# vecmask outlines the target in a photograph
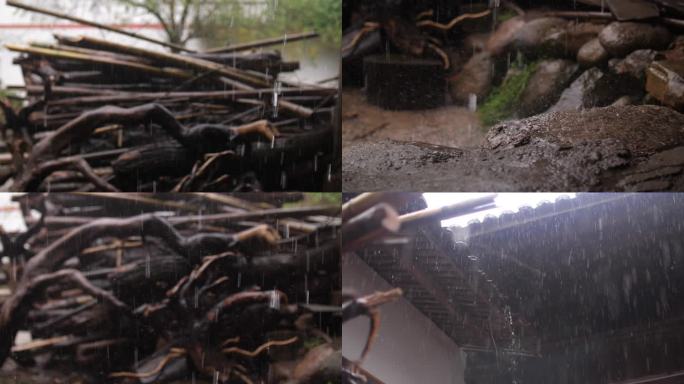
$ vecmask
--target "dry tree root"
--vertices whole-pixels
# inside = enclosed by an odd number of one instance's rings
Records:
[[[117,189],[97,176],[82,157],[75,156],[54,160],[66,146],[85,141],[97,128],[107,125],[157,124],[170,136],[194,154],[202,154],[228,148],[237,138],[252,134],[259,135],[272,142],[278,134],[266,119],[236,127],[213,124],[202,124],[187,128],[180,124],[170,111],[160,104],[151,103],[129,108],[106,106],[85,112],[45,137],[34,146],[22,171],[10,189],[14,191],[35,190],[45,177],[56,170],[68,167],[74,167],[90,180],[98,188],[107,191],[117,191]]]
[[[370,320],[370,329],[363,349],[360,358],[356,361],[350,361],[345,359],[342,368],[342,384],[365,384],[367,381],[366,377],[358,371],[369,351],[377,335],[380,324],[380,320],[379,307],[385,304],[396,300],[401,297],[403,293],[400,288],[395,288],[384,292],[378,292],[359,298],[354,298],[344,303],[342,309],[343,322],[348,321],[361,316],[367,316]]]
[[[93,194],[77,195],[45,195],[47,211],[38,222],[43,231],[31,227],[32,238],[20,240],[37,252],[29,257],[17,258],[19,282],[0,310],[0,365],[10,356],[22,366],[37,357],[70,361],[68,370],[77,370],[88,384],[107,380],[163,383],[178,377],[207,377],[219,383],[262,382],[298,384],[339,381],[342,310],[331,302],[339,291],[339,219],[332,217],[340,208],[326,207],[276,208],[265,202],[260,205],[227,195],[171,195],[158,198],[142,195]],[[95,215],[148,211],[144,214],[121,218],[60,217],[71,208],[83,206],[73,201],[87,201],[90,208],[99,206],[92,199],[101,203]],[[30,331],[34,342],[12,347],[18,330]],[[21,198],[24,214],[30,217],[33,205],[41,203],[32,194]],[[193,216],[156,210],[172,208],[182,212],[204,212]],[[195,200],[181,203],[164,199]],[[6,235],[3,241],[19,241]]]
[[[385,31],[387,38],[403,52],[415,56],[422,56],[429,50],[441,59],[445,70],[451,68],[451,61],[445,51],[440,48],[441,42],[432,36],[428,36],[421,32],[421,28],[428,28],[446,33],[465,20],[481,18],[489,15],[493,12],[489,9],[482,12],[463,14],[456,17],[448,23],[444,24],[425,19],[434,15],[434,10],[421,12],[410,22],[394,15],[376,15],[376,18],[383,20],[382,22],[366,22],[362,28],[355,34],[350,43],[342,48],[343,54],[353,52],[363,37],[367,34],[381,28]]]
[[[78,171],[96,187],[100,190],[110,192],[119,192],[119,190],[108,182],[100,177],[81,156],[69,156],[57,159],[45,161],[38,164],[35,168],[30,171],[33,179],[30,183],[37,182],[41,182],[49,175],[59,170],[68,169],[72,169]],[[29,183],[28,188],[31,189],[35,189]]]
[[[171,351],[153,370],[140,373],[134,372],[115,372],[110,374],[109,377],[114,378],[137,378],[135,379],[145,378],[157,375],[162,371],[167,364],[174,359],[182,357],[186,355],[187,351],[181,348],[172,348]]]
[[[221,351],[224,353],[237,353],[249,357],[255,357],[260,354],[264,351],[273,346],[284,346],[289,345],[297,341],[298,339],[297,337],[293,337],[286,340],[273,340],[265,343],[260,346],[253,351],[244,350],[238,347],[234,347],[226,348]]]
[[[213,179],[214,174],[221,171],[224,167],[223,161],[231,161],[236,155],[235,151],[230,150],[206,155],[204,159],[195,164],[190,174],[183,177],[173,189],[173,192],[180,192],[200,190],[207,190],[210,185],[220,183],[221,179]]]
[[[423,11],[416,15],[415,19],[417,22],[423,19],[433,17],[434,15],[434,10],[432,9],[428,9],[430,10]]]
[[[349,51],[355,51],[356,47],[363,37],[367,34],[377,30],[381,28],[381,24],[376,22],[366,22],[364,26],[355,36],[350,43],[343,47],[342,50],[343,53]]]
[[[430,20],[425,20],[417,22],[417,27],[427,27],[435,29],[442,31],[448,31],[452,29],[457,25],[463,21],[469,19],[473,19],[485,17],[491,14],[491,10],[487,10],[477,13],[467,14],[463,14],[453,19],[447,24],[443,24]]]
[[[100,219],[76,228],[37,254],[27,262],[21,279],[14,294],[4,302],[0,314],[0,365],[6,359],[20,323],[24,321],[25,313],[28,309],[37,289],[57,278],[67,276],[81,285],[81,288],[89,287],[84,279],[73,271],[63,272],[55,272],[67,259],[80,252],[98,238],[105,236],[125,237],[138,235],[142,232],[148,237],[158,237],[177,253],[195,263],[204,255],[235,246],[240,241],[259,236],[265,236],[264,239],[272,244],[275,240],[273,235],[264,230],[250,231],[248,235],[218,234],[198,234],[187,238],[180,235],[167,221],[155,215],[146,214],[126,219]]]
[[[446,71],[447,70],[451,67],[451,60],[450,60],[448,55],[440,47],[435,44],[431,42],[427,42],[427,47],[439,56],[443,63],[443,67]]]
[[[373,342],[378,334],[380,317],[378,307],[382,305],[396,300],[401,297],[403,293],[400,288],[395,288],[391,290],[383,292],[378,292],[356,299],[346,302],[343,306],[342,312],[343,316],[343,321],[345,322],[360,316],[368,316],[371,322],[369,333],[360,358],[356,364],[360,364],[365,358]]]

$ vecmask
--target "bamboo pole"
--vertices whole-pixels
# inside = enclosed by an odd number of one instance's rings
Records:
[[[603,19],[606,20],[614,19],[613,14],[608,12],[599,12],[577,11],[553,11],[549,12],[545,12],[544,15],[548,17],[573,18]]]
[[[64,52],[71,52],[86,55],[99,56],[111,58],[124,61],[140,62],[140,63],[149,65],[152,62],[134,56],[118,53],[110,52],[106,52],[90,49],[75,46],[71,46],[38,42],[29,42],[29,46],[37,48],[56,50]]]
[[[254,220],[277,219],[282,217],[297,218],[312,216],[335,216],[339,214],[340,210],[340,206],[330,205],[320,205],[320,206],[285,208],[277,208],[246,212],[224,213],[186,216],[182,217],[171,217],[167,220],[175,225],[190,224],[200,221],[204,223],[217,222],[221,222],[225,223]]]
[[[666,18],[661,18],[665,23],[671,26],[682,28],[684,28],[684,20],[680,19]]]
[[[40,13],[58,18],[72,21],[78,23],[95,27],[124,35],[156,44],[186,52],[196,52],[192,50],[179,45],[174,44],[154,39],[149,37],[99,23],[87,20],[74,16],[46,9],[25,4],[15,0],[6,0],[7,5],[33,12]]]
[[[319,37],[318,32],[304,32],[290,35],[287,34],[281,37],[272,38],[255,41],[247,43],[236,44],[207,50],[202,53],[230,53],[252,49],[282,44]]]
[[[163,98],[190,98],[194,99],[198,98],[215,99],[239,97],[254,97],[266,95],[270,95],[275,91],[271,88],[259,89],[244,91],[240,90],[224,91],[183,91],[143,92],[119,91],[108,89],[96,89],[83,87],[65,86],[53,86],[51,90],[53,95],[61,95],[120,96],[124,94],[128,97],[141,101],[158,99]],[[336,94],[337,90],[333,88],[284,88],[280,90],[281,96],[313,96],[326,97]],[[45,87],[37,85],[27,85],[20,88],[33,95],[43,93]]]
[[[274,220],[282,218],[306,218],[318,216],[335,216],[339,215],[340,207],[332,205],[320,205],[320,206],[285,208],[270,208],[251,211],[222,213],[198,215],[176,216],[166,218],[172,225],[183,225],[194,224],[201,221],[203,224],[216,223],[235,223],[254,220]],[[85,216],[50,216],[45,219],[45,225],[50,228],[55,227],[78,226],[91,222],[94,218]],[[102,217],[112,219],[115,217]]]
[[[82,43],[91,48],[124,53],[135,56],[142,57],[178,66],[191,68],[202,71],[207,71],[255,86],[263,86],[270,87],[272,84],[272,77],[265,74],[253,72],[247,72],[236,68],[225,66],[215,62],[186,55],[176,54],[168,52],[157,51],[118,43],[108,40],[101,39],[88,36],[71,37],[63,36],[56,36],[59,41],[69,41],[74,44]]]
[[[240,90],[232,91],[183,92],[164,92],[134,93],[106,94],[75,97],[61,99],[50,101],[50,106],[58,106],[92,104],[104,104],[122,102],[149,102],[166,99],[194,99],[228,100],[235,101],[241,98],[256,98],[271,94],[275,91],[272,89],[255,89],[244,91]],[[321,95],[320,89],[306,90],[294,90],[284,90],[285,95],[292,94],[296,94],[300,92],[316,96]],[[34,88],[29,89],[34,90]]]
[[[79,194],[97,199],[116,201],[121,201],[128,202],[132,204],[142,205],[162,209],[166,209],[190,212],[196,212],[200,210],[200,207],[191,203],[171,201],[161,198],[149,197],[155,195],[150,195],[135,193],[116,194],[108,193],[91,192],[87,193],[80,193],[78,192],[74,194]]]
[[[439,221],[479,211],[485,209],[492,208],[497,194],[488,194],[480,197],[464,201],[447,206],[435,208],[430,208],[406,214],[399,217],[402,226],[409,225],[414,225],[424,223],[427,221]]]
[[[9,44],[4,44],[8,50],[25,53],[62,59],[68,59],[92,63],[112,65],[156,75],[160,76],[184,79],[188,79],[192,77],[189,73],[175,68],[160,68],[134,62],[105,57],[101,57],[74,52],[52,49],[33,47],[21,45]]]
[[[350,200],[342,206],[341,216],[343,221],[347,221],[362,213],[380,203],[387,203],[398,211],[407,203],[420,197],[420,193],[392,192],[366,192],[368,193],[363,193]]]
[[[170,53],[149,50],[142,48],[129,46],[87,36],[81,36],[74,39],[74,42],[82,42],[102,49],[113,50],[164,62],[180,66],[189,67],[195,69],[224,76],[228,79],[222,79],[226,84],[234,87],[240,90],[255,90],[255,87],[270,87],[273,83],[271,76],[254,72],[248,72],[226,66],[210,61],[189,56]],[[313,110],[286,100],[280,100],[278,107],[296,114],[303,117],[310,117],[314,112]]]

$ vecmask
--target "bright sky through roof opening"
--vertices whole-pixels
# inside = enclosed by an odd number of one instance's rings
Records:
[[[465,226],[471,221],[482,220],[488,215],[497,217],[503,213],[508,212],[517,212],[519,208],[524,206],[535,207],[544,202],[552,202],[561,197],[575,198],[576,193],[499,193],[495,200],[496,208],[450,219],[441,222],[442,227],[460,226],[461,227]],[[450,205],[482,196],[488,194],[478,193],[424,193],[423,195],[429,208],[440,207]]]
[[[15,193],[0,193],[0,228],[7,232],[12,233],[22,232],[27,230],[25,225],[23,216],[18,203],[12,202],[11,199]]]

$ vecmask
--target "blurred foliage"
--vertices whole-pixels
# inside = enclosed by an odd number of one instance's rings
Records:
[[[211,14],[213,8],[217,7],[217,3],[213,2],[207,2],[200,0],[114,0],[118,3],[122,4],[128,9],[137,9],[142,10],[153,16],[162,26],[167,36],[168,42],[175,44],[183,45],[190,39],[196,36],[197,27],[201,24],[205,14]]]
[[[218,45],[225,45],[239,42],[278,36],[312,30],[318,32],[325,43],[334,44],[339,42],[341,38],[341,0],[266,0],[262,2],[256,1],[232,0],[222,0],[223,5],[207,18],[199,26],[199,35]]]
[[[158,0],[114,0],[128,9],[142,10],[152,16],[164,26],[169,42],[183,44],[192,38],[203,38],[213,45],[222,46],[252,40],[312,30],[318,32],[325,43],[334,44],[341,40],[341,0]]]
[[[507,9],[503,9],[497,13],[496,18],[497,24],[499,24],[509,20],[517,16],[517,15],[518,14],[513,11]]]
[[[327,342],[323,339],[319,337],[312,337],[305,339],[303,343],[303,348],[307,350],[309,350],[326,343]]]
[[[310,206],[333,205],[340,206],[342,203],[342,193],[304,193],[304,199],[296,202],[288,203],[284,204],[284,207],[305,207]]]
[[[22,102],[20,98],[12,91],[0,88],[0,100],[4,101],[8,101],[15,111],[18,111],[22,106]],[[5,124],[5,118],[4,113],[0,112],[0,124]]]
[[[113,0],[109,1],[89,0],[76,1],[72,0],[24,0],[26,3],[83,17],[95,19],[116,17],[122,22],[145,19],[153,19],[163,26],[167,41],[176,44],[185,44],[189,40],[195,38],[203,39],[212,47],[222,46],[254,40],[313,30],[321,35],[320,39],[326,46],[337,46],[341,39],[341,22],[342,0]],[[308,53],[314,55],[319,53],[306,41],[298,45],[304,46]],[[55,20],[52,17],[29,12],[32,18],[39,20]],[[21,13],[26,11],[14,10]]]
[[[493,90],[478,111],[478,114],[484,127],[489,127],[499,122],[514,116],[519,99],[526,87],[531,76],[538,66],[538,62],[528,63],[523,63],[519,61],[516,64],[512,65],[507,76],[501,84]]]

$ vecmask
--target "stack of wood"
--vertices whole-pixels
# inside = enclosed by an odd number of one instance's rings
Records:
[[[11,294],[4,298],[0,315],[0,365],[10,358],[30,371],[74,372],[82,383],[122,382],[161,383],[181,379],[227,383],[314,383],[339,382],[341,363],[341,326],[339,254],[339,206],[316,206],[290,203],[303,197],[298,194],[243,194],[237,196],[210,194],[33,194],[17,197],[29,229],[21,234],[1,233],[5,274]]]
[[[297,70],[300,63],[284,61],[279,52],[256,49],[318,36],[311,32],[278,38],[220,48],[201,53],[180,47],[170,47],[176,52],[148,49],[93,37],[55,35],[55,42],[50,44],[6,45],[6,49],[23,54],[14,61],[21,66],[25,80],[26,102],[18,111],[5,102],[1,104],[6,120],[3,132],[7,153],[0,157],[7,167],[0,177],[6,188],[16,191],[98,191],[198,191],[319,190],[332,187],[338,180],[334,147],[335,111],[338,89],[279,80],[279,73]],[[15,6],[73,20],[70,16],[11,2]],[[110,29],[113,28],[75,18],[75,21]]]

